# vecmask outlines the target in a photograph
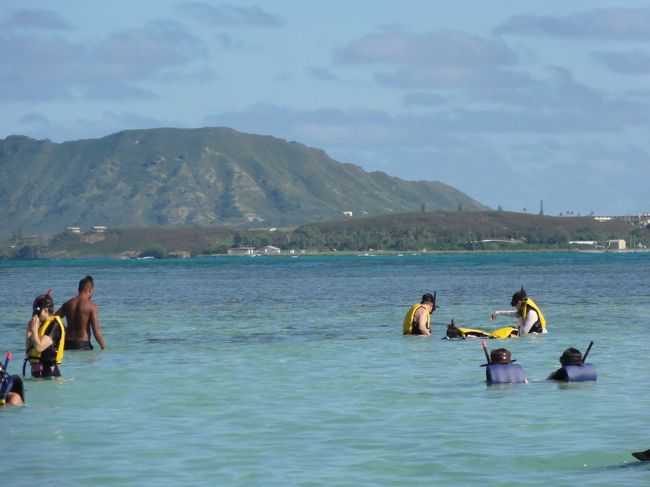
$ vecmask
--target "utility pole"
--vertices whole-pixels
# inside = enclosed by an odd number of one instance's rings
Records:
[[[539,215],[542,216],[544,215],[543,203],[543,199],[541,199],[540,202],[540,210]]]

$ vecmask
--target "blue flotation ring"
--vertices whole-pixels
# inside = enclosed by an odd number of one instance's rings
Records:
[[[565,365],[560,370],[560,374],[557,380],[561,380],[570,382],[597,381],[597,373],[595,367],[591,364],[584,364],[582,365]]]
[[[520,364],[490,364],[486,366],[486,381],[488,385],[496,384],[525,383],[526,380],[523,368]]]

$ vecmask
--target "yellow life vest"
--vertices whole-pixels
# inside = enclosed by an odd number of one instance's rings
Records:
[[[50,325],[54,320],[55,324],[53,326],[59,325],[61,332],[61,336],[56,350],[55,361],[56,365],[62,362],[64,355],[65,333],[65,328],[59,316],[54,315],[47,319],[40,327],[38,331],[39,337],[43,337],[46,333]],[[40,353],[32,344],[27,353],[29,361],[32,364],[42,363],[42,355],[47,349]]]
[[[490,333],[484,331],[479,329],[461,328],[457,328],[460,332],[461,336],[461,338],[471,337],[488,338],[490,337]]]
[[[505,326],[507,327],[500,328],[490,333],[490,338],[501,339],[511,338],[518,336],[518,332],[519,332],[518,328],[510,326]]]
[[[536,311],[540,325],[542,329],[546,329],[546,320],[538,306],[531,298],[527,298],[522,308],[521,314],[522,322],[525,322],[527,314],[529,307]]]
[[[509,338],[513,337],[518,336],[518,330],[516,327],[512,327],[508,326],[489,332],[482,330],[478,329],[462,328],[457,328],[460,332],[461,338],[474,337],[481,338],[500,339]]]
[[[417,303],[412,306],[406,314],[404,318],[403,325],[403,334],[416,334],[413,320],[416,312],[420,307],[424,307],[426,311],[426,307],[421,303]],[[427,309],[427,319],[426,328],[430,330],[430,315]]]

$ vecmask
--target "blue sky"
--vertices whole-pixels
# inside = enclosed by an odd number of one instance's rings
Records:
[[[537,213],[543,200],[545,214],[632,214],[650,211],[647,187],[650,173],[650,1],[463,1],[410,0],[361,2],[357,0],[232,2],[146,0],[109,2],[5,0],[0,7],[0,138],[15,134],[61,141],[100,137],[129,128],[226,126],[246,132],[270,135],[324,149],[334,159],[410,180],[439,180],[494,208]]]

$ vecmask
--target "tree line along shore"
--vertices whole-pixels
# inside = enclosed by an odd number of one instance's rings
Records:
[[[514,250],[578,250],[645,249],[650,243],[650,228],[637,226],[620,220],[598,221],[591,217],[558,217],[499,211],[437,211],[431,212],[407,213],[333,221],[315,222],[291,228],[174,227],[132,228],[95,227],[86,231],[68,229],[52,236],[24,236],[18,229],[0,242],[0,258],[8,259],[108,257],[133,258],[137,257],[172,258],[220,254],[227,254],[234,248],[260,249],[273,247],[274,253],[289,254],[335,252],[466,251]],[[624,241],[623,247],[611,243]]]

